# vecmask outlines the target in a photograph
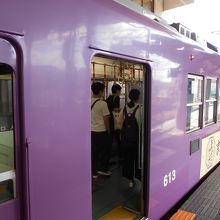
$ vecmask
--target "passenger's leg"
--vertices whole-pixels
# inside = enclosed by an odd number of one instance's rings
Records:
[[[122,159],[122,151],[120,137],[120,131],[121,133],[120,129],[116,129],[118,130],[115,130],[115,137],[117,144],[118,155],[119,159]]]
[[[108,134],[107,133],[107,132],[103,133],[102,132],[102,137],[100,139],[101,143],[100,141],[101,149],[100,148],[101,152],[101,168],[100,166],[101,170],[99,171],[107,172],[108,170],[109,160],[109,156],[111,149],[111,140]]]
[[[108,155],[108,160],[107,158],[108,162],[108,165],[111,165],[113,163],[114,165],[114,162],[112,162],[110,161],[112,156],[112,152],[114,140],[114,118],[112,112],[110,114],[110,129],[109,140]]]
[[[93,133],[92,131],[91,135],[91,139],[92,155],[92,174],[94,177],[97,176],[98,166],[99,155],[98,148],[99,150],[98,141],[98,135],[97,133]]]
[[[134,153],[135,153],[134,147],[130,146],[126,148],[125,146],[124,150],[124,154],[123,171],[123,176],[128,179],[132,181],[133,181],[134,177],[134,167],[135,157]]]
[[[143,164],[139,164],[139,158],[138,145],[137,145],[135,149],[136,149],[135,152],[135,177],[141,181],[141,169],[139,169],[139,165],[143,166],[141,165]]]
[[[114,134],[112,130],[109,135],[107,136],[109,136],[108,139],[109,145],[108,149],[108,153],[107,158],[108,156],[107,161],[108,159],[108,165],[112,165],[112,163],[115,163],[111,161],[112,155],[113,150],[112,152],[114,141]]]

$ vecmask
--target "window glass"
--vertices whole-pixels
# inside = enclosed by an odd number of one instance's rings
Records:
[[[0,132],[3,131],[7,131],[12,129],[13,128],[12,111],[12,87],[11,83],[10,75],[5,75],[3,79],[3,75],[0,79]]]
[[[202,102],[202,78],[188,78],[188,103]]]
[[[180,27],[180,33],[183,35],[185,35],[185,31],[183,27]]]
[[[206,102],[205,109],[205,124],[208,124],[214,122],[215,114],[214,109],[215,111],[215,102]]]
[[[13,119],[13,115],[12,80],[12,75],[10,71],[9,73],[9,68],[5,65],[0,64],[0,203],[14,198],[15,192],[15,176],[14,153],[14,140]]]
[[[218,81],[218,121],[220,121],[220,93],[219,80]]]
[[[206,100],[211,100],[216,99],[217,90],[215,89],[217,89],[216,85],[217,87],[217,80],[215,79],[207,79],[206,82]]]
[[[200,115],[200,106],[198,105],[196,106],[188,106],[187,109],[187,123],[186,128],[187,126],[187,131],[194,130],[194,129],[198,129],[200,126],[200,119],[199,121]]]
[[[216,121],[217,115],[217,79],[209,78],[206,81],[206,93],[205,108],[204,115],[205,125],[207,125]]]
[[[201,118],[202,114],[203,98],[202,100],[203,86],[203,77],[189,74],[188,77],[187,99],[187,116],[186,127],[186,131],[190,131],[201,128],[202,126],[201,122],[202,122]]]
[[[219,96],[218,109],[218,121],[220,121],[220,98]]]
[[[0,182],[0,203],[2,203],[6,201],[10,200],[14,198],[14,183],[13,179],[10,179]]]
[[[189,39],[190,35],[190,31],[188,30],[186,30],[186,37],[188,37]]]

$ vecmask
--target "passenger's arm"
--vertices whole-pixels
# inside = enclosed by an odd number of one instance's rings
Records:
[[[110,115],[108,107],[106,102],[103,101],[102,104],[102,114],[104,122],[105,127],[108,133],[110,134],[110,121],[109,119]]]
[[[110,133],[110,128],[109,115],[105,115],[107,116],[103,116],[104,123],[107,131],[109,135]]]

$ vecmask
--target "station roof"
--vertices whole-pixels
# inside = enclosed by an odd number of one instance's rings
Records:
[[[186,26],[190,29],[192,30],[211,43],[216,45],[219,49],[220,47],[220,22],[219,24],[220,16],[219,10],[220,6],[220,1],[218,0],[194,0],[194,3],[186,5],[173,9],[164,11],[161,16],[170,23],[180,23]]]

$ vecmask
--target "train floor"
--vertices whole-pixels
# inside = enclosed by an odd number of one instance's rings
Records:
[[[93,220],[97,220],[107,213],[111,212],[111,210],[116,209],[120,207],[124,207],[128,210],[133,210],[137,211],[141,209],[140,206],[140,199],[141,183],[136,179],[136,184],[133,188],[129,188],[128,183],[126,179],[122,177],[122,167],[119,165],[115,165],[111,167],[112,175],[109,177],[99,177],[97,180],[93,181],[92,187],[93,193]]]
[[[188,199],[181,207],[182,210],[196,214],[196,220],[220,220],[220,166],[218,166],[210,175]]]

